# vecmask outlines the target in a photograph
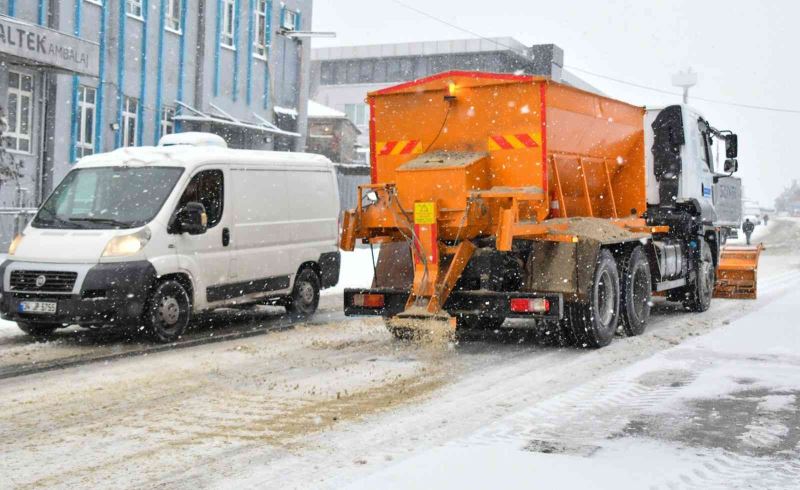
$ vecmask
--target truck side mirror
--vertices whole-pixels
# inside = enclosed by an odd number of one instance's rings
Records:
[[[736,173],[738,170],[738,160],[735,158],[727,158],[724,164],[724,172],[727,173],[731,173],[729,174]]]
[[[204,234],[207,230],[208,220],[205,208],[203,204],[198,202],[190,202],[177,212],[175,220],[177,231],[181,233],[188,233],[191,235],[199,235]]]
[[[735,134],[730,134],[725,136],[726,150],[726,157],[729,159],[736,159],[738,156],[738,136]]]

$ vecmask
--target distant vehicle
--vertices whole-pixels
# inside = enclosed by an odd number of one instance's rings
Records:
[[[185,133],[164,137],[158,147],[127,148],[83,158],[48,198],[24,232],[11,243],[8,259],[0,267],[2,294],[0,313],[4,319],[16,321],[22,330],[33,335],[45,335],[63,326],[143,325],[156,340],[167,342],[180,338],[193,314],[213,309],[263,303],[284,305],[290,313],[303,318],[316,312],[320,290],[337,284],[341,257],[337,248],[339,205],[335,168],[327,158],[316,155],[228,149],[222,137],[201,133]]]
[[[763,212],[761,208],[756,201],[745,201],[743,205],[743,220],[750,219],[755,225],[759,226],[763,224]]]
[[[721,232],[723,242],[729,238],[738,238],[738,233],[743,221],[742,188],[742,182],[740,178],[731,176],[727,174],[721,174],[715,173],[714,178],[715,186],[713,194],[713,202],[715,210],[717,214],[717,223],[721,228]]]

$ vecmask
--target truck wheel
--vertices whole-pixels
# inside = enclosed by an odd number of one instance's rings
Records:
[[[644,332],[650,315],[652,292],[651,276],[649,263],[643,248],[637,246],[630,255],[625,258],[621,267],[620,285],[621,289],[621,323],[625,332],[629,336],[637,336]]]
[[[316,312],[320,298],[320,281],[316,273],[313,270],[305,268],[297,275],[292,293],[285,308],[292,318],[297,319],[306,319],[312,316]]]
[[[46,338],[53,334],[53,332],[61,326],[57,324],[48,324],[25,322],[17,322],[17,326],[25,333],[35,338]]]
[[[572,330],[568,321],[564,320],[556,321],[544,320],[537,323],[535,330],[535,342],[540,345],[545,346],[550,346],[567,347],[574,346],[576,343]]]
[[[143,318],[145,328],[150,337],[159,342],[165,343],[177,341],[183,335],[191,317],[191,299],[184,286],[176,280],[166,280],[157,284],[150,296],[145,307]]]
[[[590,293],[589,303],[574,303],[566,306],[566,320],[569,324],[578,346],[597,348],[606,346],[613,340],[619,321],[620,299],[620,286],[617,266],[612,254],[606,250],[602,250],[598,259],[589,293]]]
[[[703,312],[709,310],[715,286],[715,279],[716,273],[713,262],[713,255],[710,247],[705,240],[701,240],[699,255],[700,259],[697,268],[697,273],[695,282],[687,290],[686,299],[683,304],[687,310],[695,312]]]

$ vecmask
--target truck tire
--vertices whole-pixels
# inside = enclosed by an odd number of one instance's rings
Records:
[[[542,320],[537,323],[534,332],[534,340],[538,345],[551,347],[555,346],[560,347],[570,347],[575,345],[576,343],[571,327],[567,321],[558,321]]]
[[[18,328],[27,334],[35,338],[39,338],[43,339],[51,336],[56,329],[61,326],[57,324],[35,323],[29,322],[17,322]]]
[[[143,315],[143,321],[146,332],[153,340],[163,343],[175,342],[182,337],[191,319],[192,308],[190,296],[186,289],[180,282],[173,280],[163,280],[154,287],[146,304]]]
[[[715,285],[716,272],[714,268],[712,249],[705,240],[700,241],[699,260],[697,267],[696,281],[687,288],[684,302],[683,303],[685,309],[695,312],[703,312],[709,310]]]
[[[320,296],[320,282],[319,278],[315,272],[309,268],[305,268],[299,272],[295,280],[294,288],[286,305],[286,310],[293,319],[302,320],[309,318],[315,313],[319,304]]]
[[[619,323],[620,309],[620,284],[616,261],[611,253],[606,250],[602,250],[598,258],[589,292],[589,303],[574,303],[565,305],[565,319],[571,329],[577,345],[581,347],[597,348],[606,346],[612,341]]]
[[[642,247],[638,246],[624,258],[620,268],[621,274],[620,280],[621,298],[621,323],[625,332],[629,336],[638,336],[644,332],[650,315],[652,296],[652,288],[649,262]]]

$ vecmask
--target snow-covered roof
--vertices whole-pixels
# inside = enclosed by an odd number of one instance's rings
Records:
[[[297,109],[293,108],[289,108],[280,106],[275,106],[274,108],[274,112],[278,114],[286,115],[294,118],[298,117],[298,113]]]
[[[130,147],[122,148],[106,153],[97,154],[85,157],[79,160],[76,166],[80,168],[89,167],[124,166],[172,166],[192,169],[210,163],[231,165],[250,164],[280,165],[331,166],[330,160],[322,155],[304,153],[244,150],[224,148],[216,146],[188,145],[174,145],[161,147]]]
[[[444,54],[491,52],[512,50],[522,54],[527,53],[528,49],[524,44],[511,37],[494,37],[496,38],[443,40],[438,41],[397,43],[317,48],[312,50],[312,60],[331,60],[365,58],[378,58],[400,56],[423,56]]]
[[[309,99],[308,104],[308,118],[346,118],[346,114],[337,110],[319,103]]]

